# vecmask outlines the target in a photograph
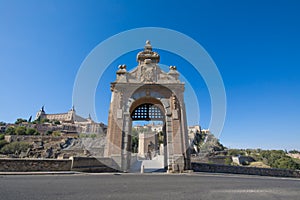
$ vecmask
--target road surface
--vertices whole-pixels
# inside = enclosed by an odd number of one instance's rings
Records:
[[[212,199],[229,200],[236,199],[240,200],[275,199],[300,199],[300,179],[286,178],[261,177],[257,176],[215,174],[198,173],[191,174],[172,175],[164,174],[84,174],[62,175],[4,175],[0,176],[0,199],[7,200],[54,200],[58,199],[63,200],[78,200],[111,199],[129,199],[133,200],[144,199],[166,199],[203,199],[207,200]]]

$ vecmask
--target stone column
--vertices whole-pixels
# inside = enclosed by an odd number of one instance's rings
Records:
[[[168,167],[167,165],[168,172],[173,172],[173,168],[172,168],[174,163],[173,156],[173,144],[172,125],[172,121],[171,117],[167,112],[166,119],[166,134],[167,150],[167,161]]]
[[[128,113],[124,113],[123,118],[123,129],[122,133],[123,137],[122,154],[122,171],[127,172],[130,168],[131,150],[131,140],[130,125],[131,127],[130,118],[130,114]]]
[[[182,144],[184,159],[184,169],[186,170],[190,170],[191,168],[190,151],[188,137],[188,129],[187,122],[185,105],[184,100],[183,91],[178,97],[178,98],[180,105],[180,109],[181,117],[180,115],[181,127],[181,132]]]
[[[113,159],[116,162],[120,169],[121,169],[122,163],[122,158],[121,153],[122,155],[123,129],[123,111],[120,107],[120,100],[118,92],[114,89],[113,89],[112,93],[112,97],[109,114],[108,123],[107,138],[104,154],[105,157],[109,157]]]

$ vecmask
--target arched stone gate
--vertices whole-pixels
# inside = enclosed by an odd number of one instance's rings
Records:
[[[164,135],[165,140],[164,144],[165,166],[169,172],[181,172],[190,168],[190,155],[188,145],[186,114],[184,100],[184,84],[178,79],[179,75],[175,66],[171,66],[168,73],[162,71],[158,65],[160,58],[159,54],[152,51],[152,47],[149,41],[147,41],[144,50],[137,55],[138,66],[133,70],[128,72],[125,65],[120,65],[117,74],[116,82],[111,83],[111,88],[112,94],[109,114],[106,146],[104,156],[113,158],[122,171],[128,171],[130,167],[131,155],[131,135],[132,121],[137,120],[161,120],[164,124]]]

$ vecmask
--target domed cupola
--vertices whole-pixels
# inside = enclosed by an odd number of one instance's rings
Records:
[[[140,64],[144,63],[144,60],[148,59],[151,60],[152,63],[158,63],[160,60],[160,55],[156,52],[152,51],[152,46],[149,40],[147,40],[146,43],[144,50],[144,51],[139,52],[137,55],[137,62]]]

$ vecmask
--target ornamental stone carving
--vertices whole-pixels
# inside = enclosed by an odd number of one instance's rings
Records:
[[[147,40],[144,50],[137,54],[138,66],[131,71],[127,71],[126,65],[120,65],[116,73],[116,81],[111,83],[112,99],[109,114],[107,134],[107,140],[105,150],[105,156],[114,159],[122,171],[130,171],[132,163],[132,138],[131,134],[133,121],[161,121],[164,125],[162,129],[164,141],[163,147],[164,157],[163,164],[168,172],[182,172],[190,168],[190,157],[188,143],[186,118],[184,101],[183,97],[184,85],[179,79],[179,74],[176,66],[170,66],[169,71],[165,72],[159,67],[160,55],[152,50],[151,42]]]

